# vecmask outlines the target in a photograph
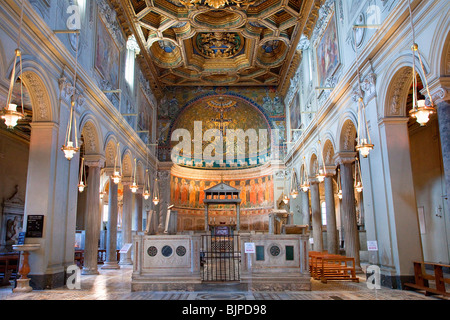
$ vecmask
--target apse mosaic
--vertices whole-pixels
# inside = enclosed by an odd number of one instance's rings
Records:
[[[171,134],[177,128],[193,128],[193,121],[201,121],[205,124],[203,129],[217,128],[244,129],[252,128],[257,129],[268,129],[271,133],[270,138],[276,136],[280,153],[284,152],[285,130],[285,109],[284,104],[275,87],[256,88],[248,87],[235,88],[225,87],[200,87],[190,90],[181,87],[175,88],[167,88],[167,93],[162,99],[158,109],[157,138],[159,146],[159,160],[164,161],[171,161]]]

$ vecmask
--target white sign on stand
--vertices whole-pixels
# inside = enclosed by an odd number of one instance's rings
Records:
[[[119,252],[122,253],[127,253],[130,249],[132,245],[132,243],[126,243],[120,250]]]
[[[367,241],[367,245],[368,251],[378,251],[377,241]]]
[[[255,243],[246,243],[244,244],[245,246],[245,253],[255,253],[256,251],[255,247]]]

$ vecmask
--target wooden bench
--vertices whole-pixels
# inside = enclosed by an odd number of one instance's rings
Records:
[[[340,256],[342,255],[329,254],[326,252],[317,252],[313,251],[309,253],[310,261],[310,272],[312,277],[316,280],[321,280],[322,283],[326,283],[330,280],[344,280],[356,282],[359,282],[359,278],[356,276],[355,266],[355,262],[354,258],[350,257]]]
[[[432,295],[441,295],[446,297],[450,296],[450,292],[446,292],[445,283],[450,284],[450,278],[445,278],[444,275],[443,268],[450,268],[450,265],[428,262],[419,262],[415,261],[414,264],[414,271],[415,283],[405,283],[404,287],[408,287],[412,289],[424,291],[425,296]],[[434,274],[430,274],[426,272],[425,266],[433,266]],[[435,288],[429,287],[429,281],[435,281]]]
[[[10,254],[4,254],[0,255],[0,286],[5,285],[10,285],[10,280],[16,278],[18,272],[20,255],[17,253],[12,253]]]
[[[79,268],[82,268],[84,264],[84,250],[75,250],[75,254],[74,259],[75,262]],[[99,249],[97,253],[97,263],[100,264],[104,264],[104,263],[106,260],[106,250],[103,249]],[[117,261],[120,261],[120,255],[119,250],[116,251],[117,257]]]

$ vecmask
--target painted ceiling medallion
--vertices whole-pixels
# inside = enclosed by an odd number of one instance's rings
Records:
[[[236,55],[240,51],[243,46],[243,43],[240,37],[235,33],[213,32],[215,33],[202,33],[198,34],[196,44],[199,51],[203,56],[210,58],[228,58]]]
[[[224,7],[226,5],[235,5],[239,7],[244,6],[249,6],[255,3],[257,1],[241,0],[189,0],[185,1],[179,0],[181,1],[179,2],[188,7],[190,6],[199,5],[206,5],[214,8],[217,9]]]

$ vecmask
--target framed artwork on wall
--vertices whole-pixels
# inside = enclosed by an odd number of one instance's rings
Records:
[[[114,40],[100,16],[98,16],[97,20],[95,44],[96,48],[94,60],[94,67],[99,73],[102,78],[108,82],[112,90],[119,89],[120,56],[120,51]]]
[[[338,68],[340,64],[340,56],[338,38],[335,14],[333,12],[330,18],[321,38],[317,44],[316,49],[317,68],[318,80],[318,87],[324,87],[328,79],[335,73]]]

